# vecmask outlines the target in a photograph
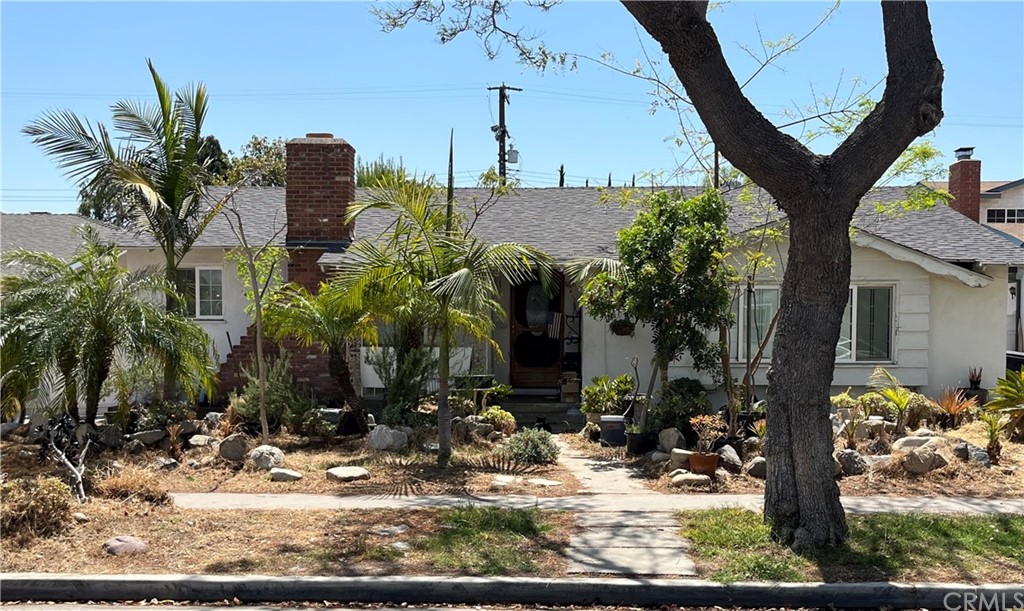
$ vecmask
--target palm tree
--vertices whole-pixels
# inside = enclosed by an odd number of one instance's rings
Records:
[[[94,229],[86,225],[79,229],[84,244],[67,262],[45,252],[18,250],[3,255],[2,262],[19,264],[25,270],[22,275],[2,277],[2,327],[0,343],[5,352],[9,345],[33,356],[22,363],[4,363],[3,379],[22,380],[21,388],[38,382],[50,369],[59,373],[64,385],[63,408],[78,418],[78,395],[84,395],[87,424],[95,421],[103,386],[116,359],[132,361],[149,355],[170,367],[175,383],[181,383],[193,400],[200,385],[211,391],[214,378],[214,362],[209,352],[210,341],[206,333],[191,320],[169,311],[153,300],[153,295],[173,293],[173,285],[153,270],[128,271],[118,263],[122,252],[115,246],[102,243]]]
[[[112,106],[114,128],[123,134],[126,144],[115,146],[111,134],[103,124],[93,125],[66,110],[48,112],[22,129],[48,155],[54,156],[64,172],[82,188],[120,194],[124,199],[122,203],[141,229],[153,237],[164,255],[166,280],[173,287],[178,265],[209,223],[221,210],[224,200],[209,205],[205,197],[204,185],[208,182],[207,165],[211,159],[203,152],[202,126],[207,112],[207,94],[204,84],[191,85],[173,92],[157,73],[151,61],[147,60],[158,102],[152,105],[123,99]],[[175,368],[181,365],[168,362],[164,372],[164,400],[176,397]],[[179,297],[172,291],[166,294],[166,309],[172,310]]]
[[[361,432],[369,432],[352,378],[351,363],[349,358],[350,348],[354,340],[376,341],[376,328],[371,317],[361,308],[353,307],[349,301],[339,296],[330,284],[322,283],[315,295],[300,285],[289,284],[274,292],[263,310],[264,323],[273,335],[279,339],[291,336],[307,347],[318,344],[328,356],[328,367],[331,374],[337,381],[349,405],[352,409]]]
[[[441,201],[440,190],[432,179],[410,180],[400,176],[384,175],[372,190],[368,201],[351,206],[346,219],[351,223],[370,209],[394,216],[389,229],[377,239],[357,241],[343,254],[337,275],[330,281],[337,294],[349,300],[361,300],[379,322],[390,323],[402,315],[391,307],[398,301],[417,311],[423,323],[438,338],[438,422],[439,464],[446,465],[451,457],[451,414],[448,398],[451,348],[457,332],[488,343],[500,354],[499,348],[491,337],[494,316],[504,316],[498,283],[499,277],[514,285],[534,279],[534,267],[545,287],[552,284],[551,258],[532,246],[510,242],[486,244],[472,234],[466,216],[455,211],[450,187],[448,202]]]

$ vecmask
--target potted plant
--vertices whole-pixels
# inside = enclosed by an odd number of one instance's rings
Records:
[[[633,381],[626,373],[612,380],[608,375],[597,376],[592,379],[591,384],[582,389],[580,411],[587,415],[587,421],[599,424],[601,415],[621,414],[625,409],[624,404],[633,390]]]
[[[690,424],[698,436],[697,451],[689,456],[690,472],[712,476],[717,469],[720,456],[712,451],[713,445],[727,430],[727,424],[720,415],[700,415],[691,418]]]
[[[640,425],[637,421],[633,421],[626,425],[625,431],[626,439],[626,452],[632,455],[642,455],[656,449],[658,441],[656,433],[642,430]]]
[[[981,388],[982,374],[983,369],[979,367],[978,368],[970,367],[968,376],[969,388],[959,388],[958,390],[963,392],[964,396],[969,399],[974,398],[979,405],[983,405],[987,403],[988,393],[987,389]]]
[[[982,378],[982,374],[983,368],[975,368],[971,367],[973,368],[969,368],[969,390],[979,390]]]

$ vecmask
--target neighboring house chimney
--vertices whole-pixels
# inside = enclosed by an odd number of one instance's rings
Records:
[[[962,147],[955,150],[956,161],[949,167],[949,182],[948,189],[954,198],[951,205],[954,209],[976,222],[980,222],[980,205],[981,181],[980,177],[981,161],[972,158],[974,147]]]
[[[287,224],[286,244],[291,252],[288,267],[288,280],[301,284],[313,292],[325,278],[316,261],[327,251],[340,251],[351,239],[353,227],[345,224],[344,219],[348,206],[355,200],[355,150],[349,143],[328,133],[308,133],[305,138],[290,139],[286,144],[287,168],[286,202]]]

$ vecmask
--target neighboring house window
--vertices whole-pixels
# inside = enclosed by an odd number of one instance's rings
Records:
[[[222,270],[218,268],[179,268],[177,272],[176,283],[179,294],[184,297],[185,303],[182,309],[185,314],[198,318],[221,318],[223,314],[223,301]]]
[[[995,208],[987,210],[987,223],[1024,223],[1024,209],[1002,209]]]
[[[840,338],[836,352],[836,359],[843,361],[883,362],[892,360],[893,298],[893,287],[854,286],[850,288],[848,301],[843,317]]]
[[[779,288],[755,288],[752,298],[751,335],[751,349],[753,357],[766,333],[779,306]],[[735,361],[744,361],[746,357],[746,332],[747,318],[745,314],[747,298],[746,289],[742,288],[738,297],[733,302],[730,310],[735,323],[731,328],[729,334],[729,348],[731,359]],[[767,344],[761,362],[767,362],[771,359],[774,337],[774,331]],[[712,332],[712,336],[717,340],[718,332]]]

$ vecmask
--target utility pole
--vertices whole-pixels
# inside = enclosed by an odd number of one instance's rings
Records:
[[[521,92],[523,89],[507,86],[503,82],[501,86],[495,87],[487,87],[488,91],[498,90],[499,94],[499,124],[491,127],[498,143],[498,173],[503,183],[507,175],[506,160],[506,141],[508,134],[505,118],[505,106],[509,102],[508,91],[514,91]]]

